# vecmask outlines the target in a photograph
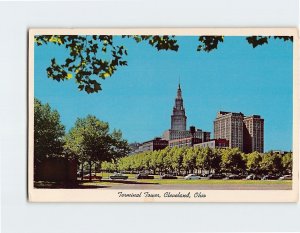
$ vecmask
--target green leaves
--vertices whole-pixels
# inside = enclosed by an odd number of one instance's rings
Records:
[[[281,159],[281,155],[277,154],[269,153],[267,153],[262,156],[262,159],[260,163],[260,168],[263,173],[276,173],[282,171],[283,165],[282,167]]]
[[[35,162],[44,160],[46,158],[50,157],[63,156],[63,137],[65,133],[65,127],[61,124],[60,119],[60,115],[56,110],[52,110],[49,104],[42,104],[41,101],[35,98],[34,103],[34,158]]]
[[[52,59],[50,65],[46,70],[48,78],[58,81],[63,81],[71,79],[74,75],[79,91],[84,91],[88,93],[96,93],[102,90],[100,82],[97,78],[106,79],[111,76],[117,71],[118,67],[127,66],[127,62],[123,57],[128,55],[127,49],[122,45],[116,45],[111,35],[95,35],[91,36],[71,35],[40,35],[35,37],[35,43],[39,46],[51,43],[55,44],[59,46],[64,46],[69,52],[69,57],[66,58],[64,63],[58,64],[55,58]],[[138,43],[142,41],[148,41],[149,44],[159,50],[172,50],[177,51],[179,47],[173,36],[121,36],[124,38],[133,38]]]
[[[264,173],[291,172],[292,168],[292,154],[290,153],[283,156],[276,154],[269,153],[261,154],[257,152],[254,152],[250,154],[244,154],[236,148],[219,149],[192,147],[184,147],[180,148],[176,147],[171,148],[167,147],[165,149],[156,151],[149,151],[122,157],[117,160],[114,159],[115,165],[113,165],[122,171],[133,171],[138,172],[146,170],[151,171],[155,174],[158,172],[184,174],[186,171],[190,173],[204,172],[213,173],[211,172],[243,173],[248,172],[258,174]]]
[[[89,115],[85,118],[78,118],[76,122],[74,127],[68,133],[65,138],[66,143],[64,148],[69,151],[77,157],[81,163],[88,162],[96,162],[109,161],[113,159],[127,155],[129,151],[128,145],[127,141],[122,138],[122,132],[119,130],[115,130],[111,133],[109,133],[109,127],[108,123],[101,121],[94,116]]]
[[[198,40],[200,43],[197,48],[197,51],[202,51],[209,52],[213,50],[218,48],[219,43],[222,43],[224,40],[224,36],[199,36]]]
[[[123,56],[128,54],[124,46],[113,46],[113,37],[105,35],[101,36],[83,36],[77,35],[63,36],[36,36],[35,41],[39,47],[44,44],[53,43],[60,46],[63,45],[69,50],[69,57],[66,58],[64,63],[58,64],[55,58],[52,59],[50,66],[46,69],[48,78],[58,81],[69,80],[73,75],[80,91],[85,90],[88,94],[92,93],[96,93],[102,90],[100,82],[95,78],[105,79],[113,75],[118,66],[127,66],[127,61],[123,60]],[[99,47],[103,53],[111,52],[106,56],[101,56],[99,53]]]
[[[246,37],[247,42],[253,46],[253,48],[257,47],[259,45],[268,44],[268,42],[271,37],[272,36],[248,36],[250,37]],[[291,36],[273,36],[274,39],[279,39],[285,41],[291,41],[291,42],[293,41],[293,37]]]
[[[46,70],[48,78],[58,81],[62,81],[69,80],[73,77],[78,86],[78,91],[84,91],[89,94],[98,92],[102,90],[100,81],[111,77],[120,67],[128,65],[126,58],[128,52],[124,45],[118,44],[112,35],[39,35],[34,38],[35,43],[39,46],[46,45],[50,43],[60,46],[64,46],[68,51],[68,56],[63,63],[59,64],[54,57]],[[125,39],[127,38],[132,39],[137,43],[145,42],[159,51],[178,51],[179,45],[174,35],[122,35],[121,38]],[[203,52],[210,52],[218,48],[219,44],[224,42],[224,36],[201,36],[198,37],[199,44],[196,51]],[[254,48],[260,45],[267,44],[271,36],[250,36],[245,38]],[[293,41],[293,37],[285,36],[274,36],[273,38],[285,41]]]
[[[245,171],[246,165],[245,166],[246,161],[243,158],[242,153],[236,148],[232,148],[234,149],[230,149],[222,150],[222,168],[227,172],[235,173],[239,173]]]
[[[247,168],[250,172],[259,173],[260,173],[260,164],[262,160],[262,158],[261,154],[255,151],[251,153],[246,156],[247,162],[246,161]]]

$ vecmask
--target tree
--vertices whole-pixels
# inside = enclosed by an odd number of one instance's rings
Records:
[[[54,57],[51,60],[51,64],[46,70],[48,78],[58,81],[63,81],[71,79],[75,76],[75,80],[80,91],[85,90],[88,94],[95,93],[102,90],[99,78],[104,80],[105,79],[112,76],[117,70],[120,67],[128,65],[125,56],[127,56],[128,52],[124,45],[120,44],[114,40],[114,36],[110,35],[94,35],[90,36],[86,35],[40,35],[35,37],[35,43],[39,46],[46,45],[50,43],[60,46],[64,46],[68,51],[69,55],[63,63],[59,64]],[[130,36],[128,35],[122,35],[123,40],[127,38],[132,39],[137,43],[146,42],[151,46],[155,47],[158,51],[165,50],[178,51],[179,47],[175,36],[163,35],[165,36],[151,35],[153,36],[137,35]],[[197,47],[197,51],[210,52],[218,48],[219,44],[224,42],[225,38],[224,36],[208,36],[202,35],[198,37],[199,43]],[[247,42],[253,46],[253,48],[267,43],[272,36],[250,36],[246,38]],[[271,38],[287,41],[293,41],[293,37],[289,36],[275,36]]]
[[[117,158],[125,155],[126,151],[129,151],[126,141],[122,139],[122,135],[121,131],[114,130],[112,134],[109,133],[109,127],[108,123],[101,121],[94,116],[89,115],[85,118],[78,118],[76,122],[74,127],[70,130],[66,137],[66,142],[65,149],[77,157],[81,164],[82,172],[84,163],[88,163],[89,167],[90,180],[91,176],[92,168],[93,164],[100,163],[104,161],[110,161],[114,162]]]
[[[245,162],[243,159],[242,153],[240,152],[238,148],[232,148],[234,149],[230,149],[222,150],[222,167],[224,171],[232,173],[236,173],[243,172],[245,169]]]
[[[118,166],[121,171],[130,171],[132,170],[131,161],[132,160],[131,157],[127,156],[123,157],[118,160]]]
[[[158,153],[158,151],[152,151],[154,152],[150,153],[149,168],[152,170],[154,175],[156,174],[157,165],[156,164],[156,157]]]
[[[186,171],[186,173],[193,173],[195,168],[196,168],[196,155],[194,150],[192,146],[191,148],[187,148],[185,151],[184,155],[183,156],[183,161],[182,163],[183,167]]]
[[[292,171],[293,160],[292,157],[292,153],[288,153],[283,156],[282,157],[282,162],[281,160],[282,166],[283,168],[286,173],[291,173]]]
[[[115,171],[117,166],[116,165],[113,161],[109,162],[108,161],[105,161],[101,162],[101,169],[108,172]]]
[[[34,161],[35,167],[40,162],[47,158],[52,157],[59,156],[63,156],[63,137],[65,133],[65,127],[61,124],[59,112],[55,110],[52,110],[49,104],[42,104],[41,101],[35,98],[34,101]]]
[[[272,153],[267,153],[263,155],[262,160],[260,163],[260,167],[263,173],[271,173],[275,174],[282,171],[281,155],[274,153],[270,152]]]
[[[173,147],[172,149],[166,151],[165,156],[163,158],[163,162],[165,170],[165,172],[173,172],[173,170],[174,170],[172,165],[173,163],[174,152],[175,152],[177,148]]]
[[[51,43],[55,44],[59,46],[63,46],[69,51],[69,55],[62,64],[58,64],[55,58],[51,58],[51,63],[47,70],[47,76],[52,79],[58,81],[63,81],[71,79],[74,75],[80,91],[85,90],[88,94],[102,90],[101,85],[96,78],[105,79],[113,75],[119,66],[126,66],[127,62],[124,58],[128,53],[124,45],[119,45],[114,40],[114,36],[110,35],[95,35],[91,36],[75,35],[40,35],[35,37],[35,43],[39,46]],[[175,36],[137,36],[131,36],[123,35],[122,38],[131,38],[138,43],[145,41],[158,50],[170,50],[177,51],[178,49],[177,41],[172,38]]]
[[[167,152],[169,148],[168,147],[164,149],[157,152],[157,154],[156,158],[155,163],[159,171],[159,175],[165,167],[164,162],[164,157],[165,157]]]
[[[122,133],[121,130],[117,130],[115,128],[111,134],[110,133],[109,142],[109,153],[115,161],[118,158],[123,157],[129,154],[130,150],[127,140],[123,139]]]
[[[222,163],[221,151],[220,151],[216,149],[213,150],[209,148],[207,149],[211,151],[212,152],[208,154],[211,154],[210,159],[210,168],[215,171],[214,172],[218,173],[221,169],[221,161]]]
[[[262,158],[261,154],[256,151],[251,153],[246,156],[246,159],[247,163],[246,161],[247,168],[249,172],[252,172],[257,174],[261,172],[260,166],[261,160],[262,162]]]
[[[212,148],[206,147],[204,148],[195,148],[196,152],[196,167],[201,170],[201,173],[205,170],[211,173],[213,169],[217,173],[220,169],[221,157],[219,151],[215,150],[210,149]]]
[[[171,149],[173,149],[172,153],[171,166],[173,171],[177,171],[177,174],[180,174],[181,172],[181,171],[183,164],[182,165],[183,161],[183,156],[185,152],[185,148],[180,148],[174,147]]]

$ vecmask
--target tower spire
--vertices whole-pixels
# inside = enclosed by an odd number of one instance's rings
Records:
[[[174,130],[178,130],[185,131],[186,129],[186,119],[185,110],[183,105],[182,90],[181,92],[180,82],[180,78],[179,76],[178,84],[177,95],[175,99],[175,104],[173,108],[173,113],[171,117],[171,129]]]

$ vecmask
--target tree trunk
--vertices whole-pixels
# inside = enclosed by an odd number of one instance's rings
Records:
[[[92,163],[93,162],[89,161],[89,181],[91,181],[92,175],[91,177],[92,173]]]
[[[94,166],[94,172],[96,176],[97,170],[97,163],[95,161]]]
[[[82,163],[81,166],[81,181],[83,181],[83,178],[84,174],[83,173],[84,163]]]

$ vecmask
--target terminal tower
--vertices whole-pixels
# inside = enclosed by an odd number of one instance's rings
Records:
[[[182,90],[181,92],[180,82],[178,86],[177,95],[175,100],[175,104],[173,108],[173,113],[171,116],[171,130],[175,130],[184,131],[186,130],[186,120],[187,118],[185,114],[185,110],[183,105]]]
[[[173,112],[171,116],[171,128],[165,131],[164,132],[162,137],[163,139],[168,141],[172,140],[188,138],[192,137],[200,139],[202,143],[203,142],[209,141],[210,137],[210,132],[205,132],[200,129],[196,129],[193,125],[188,130],[187,127],[187,117],[185,113],[185,109],[183,103],[182,92],[181,87],[179,82],[178,86],[177,93],[175,100],[175,104],[173,108]]]

